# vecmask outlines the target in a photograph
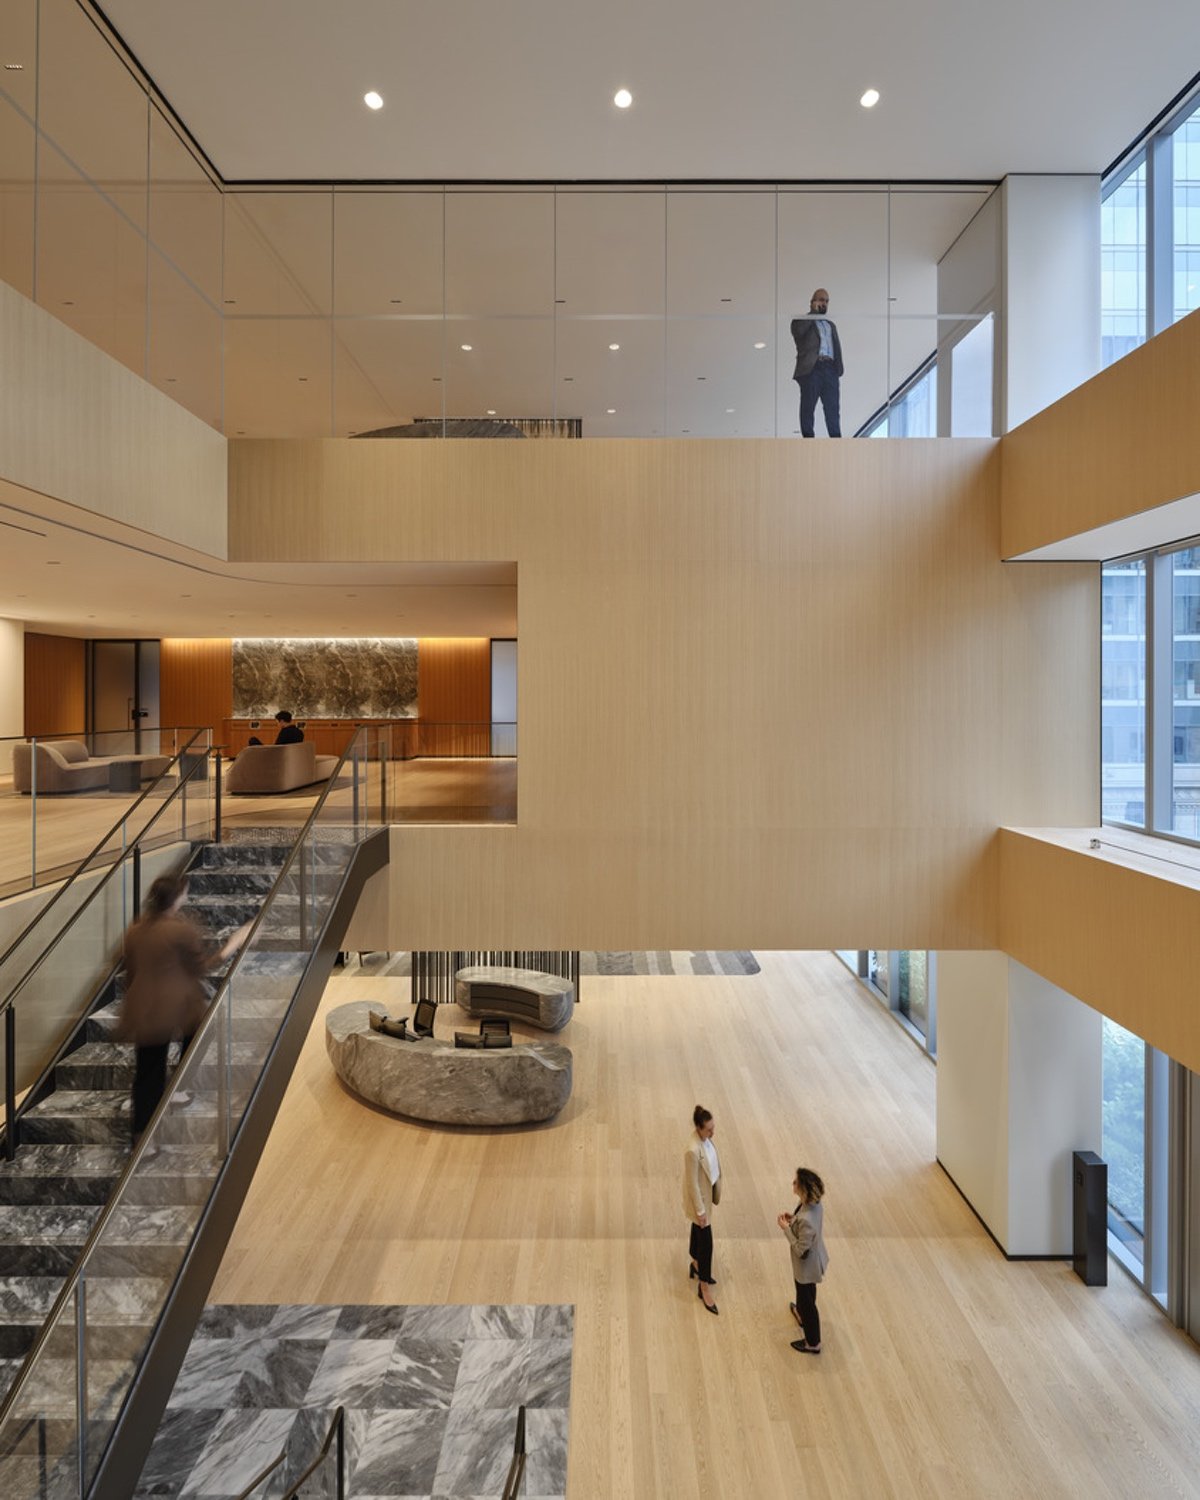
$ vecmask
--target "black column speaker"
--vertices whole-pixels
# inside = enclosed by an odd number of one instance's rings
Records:
[[[1073,1264],[1076,1274],[1089,1286],[1107,1286],[1107,1163],[1092,1151],[1075,1151],[1073,1155]]]

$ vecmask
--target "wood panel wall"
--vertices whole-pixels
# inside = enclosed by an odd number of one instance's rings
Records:
[[[490,639],[473,638],[421,638],[418,643],[418,715],[421,721],[421,753],[451,756],[486,754],[490,742],[491,686]]]
[[[80,638],[46,635],[26,631],[24,640],[25,660],[25,735],[68,736],[81,735],[85,726],[86,700],[86,642]]]
[[[4,380],[0,384],[0,478],[219,557],[226,552],[227,443],[223,436],[12,288],[0,283],[0,347],[4,352]]]
[[[1195,1001],[1194,935],[1200,922],[1200,874],[1166,861],[1174,846],[1160,845],[1159,858],[1130,856],[1087,847],[1095,828],[1061,832],[1006,828],[1000,832],[1000,924],[997,947],[1194,1070],[1200,1070],[1200,1010]]]
[[[1200,343],[1200,313],[1193,313],[1006,435],[1003,441],[1001,549],[1010,558],[1128,516],[1136,515],[1200,491]],[[1156,542],[1178,540],[1176,535],[1163,535]]]
[[[208,727],[219,730],[232,713],[232,641],[227,639],[203,638],[164,638],[161,642],[160,667],[160,716],[162,725]]]
[[[520,577],[521,713],[519,823],[514,827],[405,828],[388,895],[394,948],[995,947],[997,932],[997,827],[1094,822],[1099,810],[1097,759],[1099,597],[1094,566],[1003,565],[999,559],[999,478],[993,441],[860,443],[744,441],[405,444],[269,440],[231,443],[231,551],[241,560],[516,560]]]

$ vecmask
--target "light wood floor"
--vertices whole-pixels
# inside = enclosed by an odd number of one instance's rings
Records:
[[[425,1128],[372,1110],[341,1089],[325,1059],[321,1021],[313,1028],[212,1293],[212,1301],[466,1303],[570,1302],[576,1306],[569,1470],[569,1497],[720,1497],[725,1500],[783,1497],[1143,1497],[1200,1495],[1200,1354],[1114,1266],[1108,1289],[1085,1289],[1065,1263],[1006,1263],[934,1160],[934,1067],[831,955],[760,954],[761,976],[590,978],[565,1040],[575,1053],[575,1096],[555,1123],[501,1133]],[[830,1270],[820,1294],[825,1349],[819,1359],[793,1354],[787,1247],[774,1222],[801,1163],[825,1176]],[[682,1155],[695,1101],[714,1111],[727,1192],[715,1218],[718,1318],[702,1311],[687,1276],[686,1225],[679,1202]],[[343,978],[331,983],[324,1004],[369,997],[403,1008],[408,981]]]

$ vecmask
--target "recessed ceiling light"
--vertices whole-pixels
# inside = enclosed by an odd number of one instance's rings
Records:
[[[614,352],[619,351],[620,347],[621,347],[619,343],[610,343],[608,347],[610,351]]]
[[[384,102],[382,97],[377,91],[371,90],[364,94],[363,101],[371,110],[378,110],[382,108]]]
[[[762,341],[757,341],[753,347],[757,350],[762,350],[766,348],[766,343]]]
[[[726,408],[726,414],[733,414],[735,410],[734,408]]]
[[[464,352],[471,352],[474,346],[468,343],[464,343],[460,345],[460,349]]]
[[[22,71],[24,67],[23,63],[16,62],[18,63],[5,63],[3,68],[7,71]]]
[[[622,87],[616,91],[613,98],[613,102],[616,107],[620,109],[628,109],[632,103],[632,93],[626,88]]]
[[[615,414],[616,410],[615,408],[609,408],[605,411],[610,415]]]
[[[868,88],[860,98],[861,106],[868,109],[873,107],[879,102],[880,94],[878,90],[874,88]]]
[[[496,416],[496,409],[487,409],[486,414],[489,416]]]

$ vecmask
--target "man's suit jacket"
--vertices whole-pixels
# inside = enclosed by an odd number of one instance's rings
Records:
[[[816,314],[792,319],[791,332],[796,345],[796,361],[793,379],[797,382],[815,368],[820,348],[820,335],[816,323]],[[830,319],[826,318],[831,331],[835,372],[840,378],[844,372],[841,346],[836,324]]]
[[[714,1187],[709,1176],[708,1160],[699,1136],[694,1133],[684,1153],[683,1184],[682,1202],[686,1217],[694,1222],[700,1214],[710,1215],[712,1206],[720,1201],[723,1170]]]

